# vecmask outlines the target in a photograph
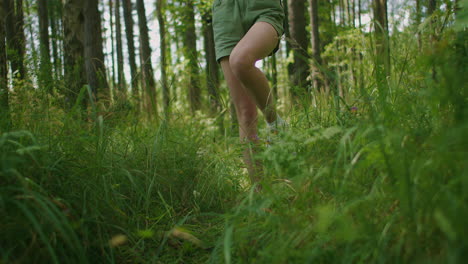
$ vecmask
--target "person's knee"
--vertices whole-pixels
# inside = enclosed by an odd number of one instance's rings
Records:
[[[243,75],[244,75],[254,67],[254,61],[250,59],[250,56],[236,52],[233,52],[229,58],[229,62],[231,69],[233,73],[237,78],[241,79]]]

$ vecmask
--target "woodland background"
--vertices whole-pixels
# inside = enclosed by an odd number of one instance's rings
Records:
[[[463,263],[468,257],[468,207],[468,33],[468,1],[434,0],[397,1],[375,0],[283,0],[287,21],[279,52],[258,63],[269,79],[281,114],[291,125],[272,146],[264,148],[255,156],[265,164],[264,191],[255,194],[243,167],[234,111],[215,56],[211,20],[211,0],[0,0],[0,263],[356,263]]]

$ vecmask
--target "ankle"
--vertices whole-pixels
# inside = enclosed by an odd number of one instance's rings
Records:
[[[283,125],[285,122],[278,114],[274,117],[276,118],[272,121],[271,122],[267,121],[267,125],[270,127],[276,127],[280,125]]]

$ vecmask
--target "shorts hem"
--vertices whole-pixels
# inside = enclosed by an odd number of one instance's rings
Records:
[[[225,48],[221,51],[216,53],[216,60],[219,64],[220,63],[220,59],[224,58],[225,57],[230,56],[231,53],[234,48],[234,46],[230,48]]]
[[[270,24],[276,31],[278,35],[278,37],[281,37],[284,33],[284,29],[282,25],[278,25],[278,23],[274,20],[267,17],[259,17],[255,22],[255,23],[260,22],[265,22]]]

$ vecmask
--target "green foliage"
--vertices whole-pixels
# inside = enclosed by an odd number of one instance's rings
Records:
[[[416,40],[408,31],[392,35],[394,57],[393,74],[388,80],[389,96],[377,101],[378,86],[368,72],[364,87],[350,90],[349,100],[355,105],[356,109],[339,108],[340,114],[333,116],[333,98],[327,102],[328,108],[314,107],[304,107],[303,112],[289,112],[293,126],[272,146],[258,156],[264,161],[266,172],[263,192],[259,194],[252,193],[227,214],[225,231],[213,253],[211,262],[242,263],[355,263],[463,263],[467,256],[468,245],[464,239],[468,231],[464,222],[468,212],[467,136],[468,130],[466,81],[466,32],[447,30],[427,56],[416,57]],[[334,42],[347,42],[342,47],[356,46],[351,41],[365,37],[351,31],[338,35]],[[331,43],[325,55],[339,63],[349,57],[351,53],[338,53]],[[339,126],[322,125],[324,120],[334,120]],[[365,56],[362,60],[372,67],[372,61]],[[371,54],[364,44],[361,53]]]
[[[0,139],[0,177],[3,184],[0,191],[1,236],[1,253],[3,262],[62,263],[65,259],[69,263],[98,263],[119,262],[125,259],[132,262],[141,262],[145,259],[161,259],[170,252],[179,252],[191,256],[194,251],[193,240],[185,241],[169,232],[176,226],[184,225],[185,229],[194,230],[193,224],[203,220],[212,222],[213,226],[204,227],[211,235],[202,237],[203,243],[210,244],[214,234],[219,232],[216,226],[221,214],[234,198],[238,184],[237,175],[230,169],[226,169],[219,157],[213,157],[201,147],[203,140],[197,132],[199,128],[168,126],[166,122],[158,127],[144,127],[123,122],[110,126],[99,116],[91,126],[82,121],[69,119],[65,116],[65,121],[53,135],[41,139],[26,131],[4,133]],[[149,252],[142,256],[139,252]]]
[[[312,98],[302,98],[299,106],[282,106],[291,110],[285,115],[291,127],[279,135],[274,144],[257,154],[264,166],[263,192],[257,194],[247,180],[240,156],[242,151],[237,138],[218,133],[218,120],[199,112],[189,115],[185,106],[178,101],[167,118],[156,125],[145,122],[125,103],[99,110],[92,100],[87,109],[78,103],[67,113],[60,107],[64,99],[34,88],[30,80],[15,81],[11,97],[11,109],[14,131],[0,134],[0,251],[2,263],[358,263],[465,263],[468,250],[466,219],[468,215],[468,102],[466,8],[459,11],[453,28],[437,22],[433,31],[429,21],[416,29],[427,42],[419,48],[413,28],[393,33],[390,40],[392,49],[392,73],[385,82],[386,96],[379,99],[379,85],[373,76],[374,64],[371,36],[356,30],[343,28],[329,36],[324,55],[330,66],[328,76],[344,94],[332,91],[331,96],[313,91]],[[175,15],[180,6],[168,6]],[[81,101],[87,92],[85,87],[80,95]],[[438,38],[430,38],[435,31]],[[445,17],[439,13],[437,19]]]

